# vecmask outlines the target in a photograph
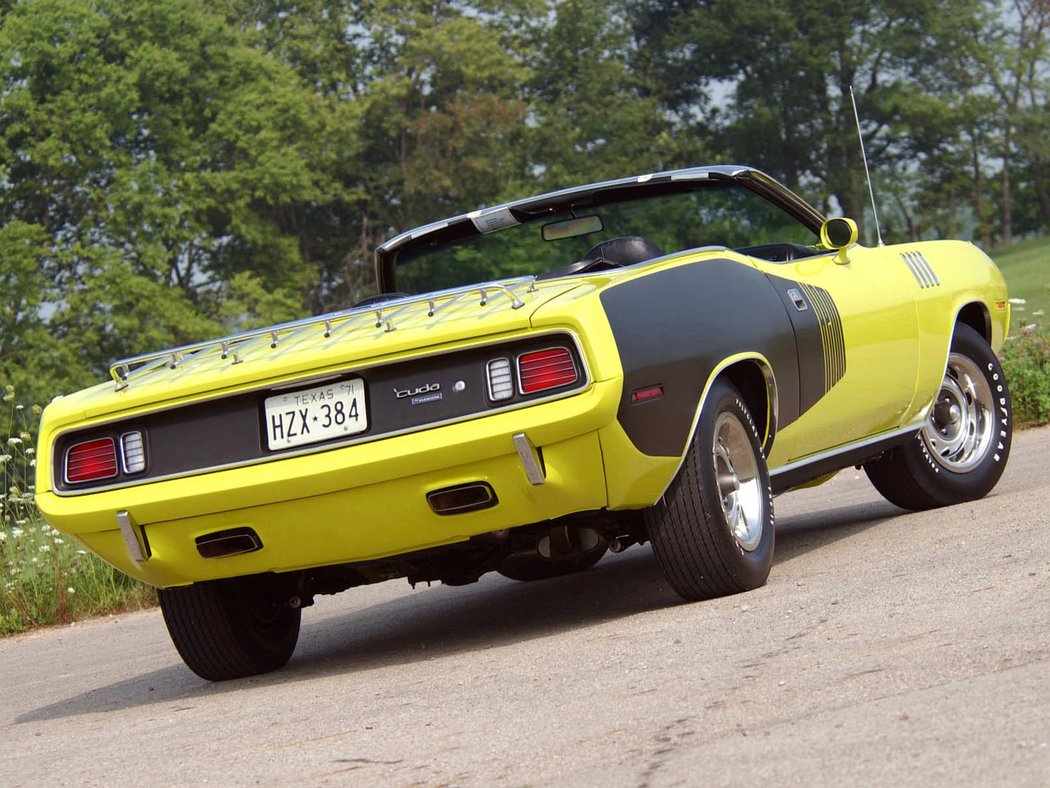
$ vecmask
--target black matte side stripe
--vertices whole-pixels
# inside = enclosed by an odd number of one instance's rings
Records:
[[[811,285],[800,283],[818,317],[824,357],[824,382],[825,392],[829,391],[845,374],[846,360],[844,336],[841,318],[836,305],[828,292],[822,288]]]
[[[904,252],[900,255],[919,284],[924,289],[941,285],[941,283],[932,266],[922,253],[916,252]]]

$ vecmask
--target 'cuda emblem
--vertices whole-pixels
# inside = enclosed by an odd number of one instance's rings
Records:
[[[427,383],[414,388],[402,389],[394,388],[394,393],[398,399],[404,399],[410,397],[416,397],[420,395],[427,394],[435,392],[439,392],[441,387],[439,383]]]

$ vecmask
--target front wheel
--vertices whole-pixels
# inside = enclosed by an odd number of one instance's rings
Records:
[[[688,600],[706,599],[754,589],[764,584],[771,568],[774,544],[773,509],[769,477],[757,430],[749,411],[736,388],[722,379],[713,383],[684,463],[660,501],[644,513],[652,545],[665,577],[674,590]]]
[[[297,642],[301,620],[301,609],[288,604],[291,594],[284,595],[268,575],[197,583],[187,586],[159,590],[158,597],[163,616],[174,645],[188,667],[204,679],[218,681],[260,674],[280,668],[290,659]]]
[[[982,336],[968,325],[961,324],[956,327],[943,380],[926,422],[912,441],[888,452],[864,466],[869,479],[887,500],[905,509],[919,510],[954,504],[983,497],[995,486],[1004,471],[1010,450],[1012,434],[1012,409],[1007,383],[998,359]]]

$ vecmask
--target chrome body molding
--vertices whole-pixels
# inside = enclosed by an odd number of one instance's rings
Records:
[[[940,280],[932,266],[926,258],[921,252],[902,252],[901,257],[919,284],[921,289],[925,289],[938,286],[941,284]]]
[[[907,426],[838,447],[794,461],[770,470],[770,477],[775,494],[783,493],[804,482],[821,476],[828,472],[834,472],[850,465],[861,463],[873,458],[882,451],[907,440],[919,433],[926,419],[927,407],[921,416]],[[827,465],[831,471],[811,471],[810,468],[818,468],[823,465]]]

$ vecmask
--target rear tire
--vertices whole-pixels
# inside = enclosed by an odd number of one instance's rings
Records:
[[[261,674],[280,668],[289,660],[296,646],[301,622],[301,609],[286,604],[292,594],[282,595],[270,579],[262,576],[196,583],[189,586],[159,589],[158,596],[165,622],[174,645],[188,667],[203,679],[219,681]]]
[[[719,379],[712,385],[684,463],[660,501],[644,513],[653,549],[668,582],[677,593],[689,600],[699,600],[751,590],[765,584],[771,566],[774,546],[773,507],[769,477],[756,426],[739,392],[729,383]]]
[[[865,464],[864,468],[873,485],[887,500],[904,509],[921,510],[954,504],[983,497],[996,485],[1004,470],[1009,454],[1012,436],[1012,409],[1008,387],[998,359],[982,336],[968,325],[960,324],[956,326],[942,385],[927,421],[914,439]]]

